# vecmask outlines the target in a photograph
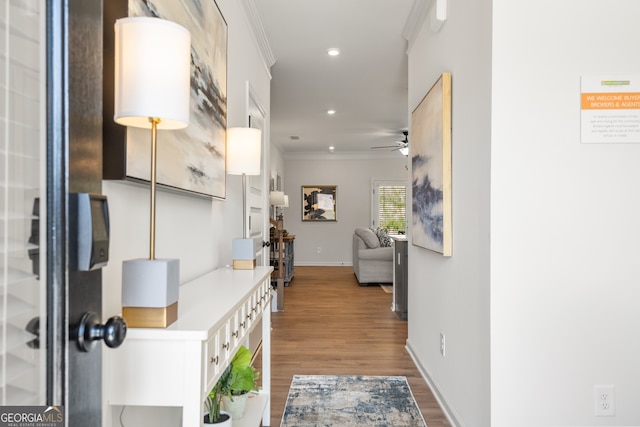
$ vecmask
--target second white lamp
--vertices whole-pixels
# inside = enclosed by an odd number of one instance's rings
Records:
[[[246,175],[261,175],[261,153],[262,139],[260,130],[248,127],[232,127],[227,130],[227,146],[226,150],[227,166],[227,174],[242,175],[242,205],[243,227],[243,238],[232,240],[233,269],[254,269],[256,262],[255,257],[256,249],[254,239],[250,239],[250,231],[246,219],[248,214],[247,209],[247,202]]]

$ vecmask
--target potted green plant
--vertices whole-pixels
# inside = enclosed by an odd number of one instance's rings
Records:
[[[251,352],[248,348],[241,346],[236,353],[230,363],[231,370],[226,393],[222,394],[222,399],[225,410],[231,414],[232,418],[239,419],[243,417],[246,407],[247,400],[249,392],[257,389],[256,382],[259,377],[259,373],[250,364],[252,356]]]
[[[232,420],[231,415],[221,410],[221,401],[223,396],[229,393],[229,385],[231,377],[231,365],[229,365],[222,374],[210,392],[205,401],[206,414],[204,416],[203,425],[207,425],[216,424],[220,427],[231,427]]]

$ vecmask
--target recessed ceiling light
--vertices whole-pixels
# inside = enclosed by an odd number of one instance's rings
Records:
[[[335,148],[334,146],[329,146],[328,148],[329,152],[334,152]]]
[[[336,110],[331,109],[327,111],[327,114],[332,115],[334,115],[336,112]]]
[[[331,48],[327,50],[327,52],[329,56],[338,56],[340,54],[340,50],[337,48]]]

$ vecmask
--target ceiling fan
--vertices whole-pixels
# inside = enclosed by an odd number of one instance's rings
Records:
[[[396,140],[396,145],[380,146],[369,147],[372,149],[389,149],[389,148],[393,151],[400,150],[401,153],[406,156],[408,155],[408,131],[403,131],[404,139],[402,140]]]

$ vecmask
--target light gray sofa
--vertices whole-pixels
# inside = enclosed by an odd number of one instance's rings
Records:
[[[353,261],[353,267],[355,275],[360,285],[366,285],[372,283],[393,283],[393,247],[381,247],[378,238],[374,232],[367,228],[360,227],[355,230],[352,239]]]

